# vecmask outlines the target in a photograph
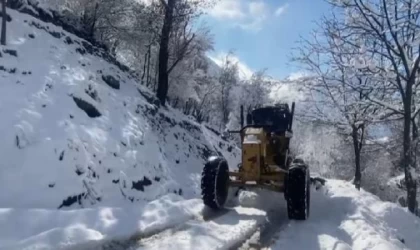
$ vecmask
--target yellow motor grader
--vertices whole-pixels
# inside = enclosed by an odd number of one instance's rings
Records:
[[[310,175],[308,166],[300,159],[292,159],[289,149],[290,140],[293,134],[292,129],[295,103],[290,109],[288,104],[280,104],[253,109],[246,115],[246,125],[244,125],[244,116],[243,107],[241,107],[241,129],[237,131],[231,131],[231,133],[240,133],[242,148],[242,161],[237,171],[230,171],[226,160],[221,157],[210,157],[203,170],[201,184],[203,203],[214,210],[222,209],[227,199],[229,187],[247,188],[252,187],[261,188],[283,193],[286,200],[289,219],[300,220],[305,220],[309,217],[310,199]]]

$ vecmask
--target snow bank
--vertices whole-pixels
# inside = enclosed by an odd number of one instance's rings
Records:
[[[391,249],[395,250],[400,249],[417,249],[420,244],[419,240],[420,230],[420,219],[411,214],[404,209],[392,203],[382,201],[377,197],[363,190],[359,192],[349,183],[343,181],[333,180],[328,180],[325,189],[321,192],[312,192],[311,214],[309,220],[304,222],[293,221],[288,223],[284,230],[278,235],[278,240],[271,249],[342,249],[352,249],[356,250],[361,249],[369,249],[384,250]]]
[[[8,250],[41,249],[45,250],[50,249],[59,249],[80,244],[84,245],[91,241],[95,241],[96,246],[100,240],[120,238],[127,238],[135,234],[136,236],[147,235],[152,233],[184,222],[199,214],[203,207],[201,200],[186,200],[174,194],[170,194],[147,204],[133,205],[122,208],[112,207],[104,207],[64,211],[58,210],[32,209],[0,209],[0,222],[2,226],[0,229],[0,249]]]

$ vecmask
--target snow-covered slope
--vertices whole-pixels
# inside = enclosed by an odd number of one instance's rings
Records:
[[[143,200],[150,201],[168,193],[175,193],[187,198],[196,197],[199,192],[200,176],[204,160],[212,154],[224,154],[231,162],[230,166],[236,166],[237,149],[230,142],[223,140],[214,132],[172,109],[162,108],[158,109],[153,94],[138,84],[134,78],[110,62],[111,58],[101,50],[51,24],[47,24],[30,16],[9,9],[12,19],[8,26],[8,45],[0,53],[0,113],[2,120],[0,128],[2,160],[0,166],[0,207],[13,208],[44,208],[87,207],[95,204],[108,205],[118,205]]]

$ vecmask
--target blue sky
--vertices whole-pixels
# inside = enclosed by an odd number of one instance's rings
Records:
[[[268,68],[268,74],[277,78],[283,78],[299,70],[289,65],[288,61],[292,50],[300,36],[308,36],[312,29],[316,27],[314,21],[319,20],[323,14],[328,12],[329,6],[322,0],[220,0],[216,6],[209,13],[209,17],[206,18],[206,22],[210,26],[215,39],[215,50],[211,54],[211,58],[219,58],[233,48],[243,71],[255,71],[264,68]]]

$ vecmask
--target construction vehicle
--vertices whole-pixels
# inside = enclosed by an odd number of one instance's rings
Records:
[[[203,202],[208,207],[215,210],[223,208],[227,200],[229,187],[244,188],[261,188],[283,193],[286,200],[289,219],[300,220],[305,220],[309,217],[310,201],[310,174],[309,169],[302,159],[293,159],[290,153],[289,145],[293,134],[292,129],[295,105],[293,102],[291,109],[288,104],[280,104],[252,109],[246,116],[246,123],[244,127],[244,116],[243,107],[241,107],[241,130],[229,132],[240,134],[242,150],[242,161],[239,165],[237,171],[230,171],[226,160],[219,156],[210,157],[203,169],[201,184]]]

